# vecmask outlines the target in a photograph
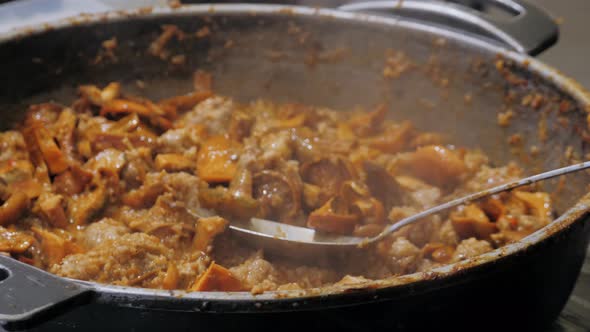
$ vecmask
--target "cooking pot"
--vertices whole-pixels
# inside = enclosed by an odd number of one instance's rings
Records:
[[[530,57],[556,42],[558,28],[546,14],[524,1],[501,0],[485,2],[499,6],[515,16],[499,20],[457,4],[411,0],[351,4],[339,10],[269,5],[197,5],[119,12],[79,17],[0,36],[0,108],[2,130],[21,119],[28,104],[51,100],[68,104],[75,96],[77,85],[90,83],[100,85],[117,80],[129,91],[157,99],[191,89],[191,74],[197,67],[213,73],[216,92],[245,101],[260,97],[280,102],[293,101],[342,109],[388,102],[392,119],[413,121],[420,129],[443,132],[459,145],[484,150],[494,164],[500,165],[515,159],[530,173],[560,166],[585,158],[590,137],[587,120],[590,99],[582,88],[552,68]],[[590,196],[584,196],[590,177],[584,172],[559,181],[545,183],[543,189],[552,193],[559,216],[553,223],[518,242],[477,257],[430,271],[331,290],[270,292],[261,294],[169,291],[123,287],[76,281],[77,286],[88,291],[60,308],[37,315],[20,315],[29,322],[6,322],[4,329],[67,329],[102,330],[112,328],[135,330],[190,329],[234,330],[300,328],[419,330],[429,328],[461,330],[533,329],[545,326],[557,317],[572,290],[583,261],[590,231],[588,224]],[[27,299],[43,299],[43,286],[20,287],[23,279],[6,272],[0,274],[0,289],[5,293],[0,312],[8,312],[14,301],[27,304]],[[165,45],[170,55],[184,55],[184,62],[146,52],[165,24],[175,24],[190,37]],[[515,114],[508,127],[498,126],[498,114],[510,110]],[[25,312],[40,313],[48,304],[31,300]],[[103,41],[116,37],[117,48],[107,55]]]

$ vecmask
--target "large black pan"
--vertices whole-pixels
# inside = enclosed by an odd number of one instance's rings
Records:
[[[446,132],[460,144],[483,149],[498,165],[516,159],[530,172],[553,168],[586,156],[588,133],[586,118],[590,100],[581,88],[557,72],[524,54],[537,53],[554,42],[558,31],[546,15],[524,2],[492,1],[520,14],[507,21],[491,20],[458,6],[404,0],[401,11],[423,19],[436,16],[438,25],[393,18],[325,10],[258,5],[194,6],[79,18],[0,37],[0,108],[4,129],[21,117],[28,104],[51,99],[66,103],[74,97],[76,85],[88,83],[103,84],[117,79],[127,84],[126,89],[157,98],[190,90],[190,76],[195,67],[213,72],[217,92],[245,100],[260,97],[348,109],[355,105],[371,105],[385,100],[391,104],[391,118],[412,120],[422,129]],[[586,174],[572,175],[556,195],[559,218],[552,224],[521,241],[478,257],[430,272],[378,281],[353,289],[340,289],[315,293],[187,293],[119,287],[77,282],[89,290],[86,302],[69,311],[36,318],[37,328],[100,330],[118,328],[138,330],[169,329],[207,329],[226,330],[302,328],[363,329],[384,328],[406,330],[428,328],[463,330],[537,328],[555,319],[570,294],[582,264],[590,230],[587,222],[590,198],[582,198],[590,179]],[[146,52],[150,43],[160,34],[162,24],[174,24],[186,32],[195,32],[207,25],[211,35],[172,43],[166,47],[173,54],[186,54],[186,64],[174,64]],[[19,301],[33,298],[30,309],[38,311],[44,290],[31,282],[26,290],[15,286],[14,274],[0,273],[8,279],[0,281],[1,309],[10,305],[9,297],[22,291],[30,297],[15,297]],[[393,78],[384,78],[383,70],[388,50],[401,51],[414,65]],[[102,41],[117,37],[116,59],[107,56],[97,63]],[[508,128],[497,126],[497,113],[509,107],[517,114]],[[451,22],[485,35],[475,36],[439,26]],[[523,140],[516,146],[507,144],[507,137],[519,133]],[[17,329],[26,326],[10,323],[4,328]],[[555,183],[546,183],[546,190],[555,190]],[[143,81],[146,87],[140,90],[135,81]],[[540,95],[532,103],[529,94]]]

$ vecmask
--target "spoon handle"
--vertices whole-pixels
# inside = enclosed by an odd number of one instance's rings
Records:
[[[455,199],[445,203],[431,208],[401,220],[396,223],[389,226],[376,236],[368,239],[363,245],[381,240],[392,233],[409,224],[415,221],[445,210],[461,205],[502,192],[510,190],[515,188],[532,184],[544,180],[590,168],[590,161],[586,161],[581,163],[549,171],[511,182],[504,184],[475,193]]]

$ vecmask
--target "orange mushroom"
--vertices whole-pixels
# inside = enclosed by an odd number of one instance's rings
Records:
[[[307,222],[307,226],[311,228],[327,232],[343,234],[350,234],[354,231],[355,225],[359,223],[360,219],[358,215],[348,213],[340,206],[343,203],[339,197],[333,197],[320,208],[311,212],[308,217]]]
[[[441,187],[447,185],[456,183],[467,170],[464,162],[456,152],[441,146],[432,145],[418,148],[415,152],[409,155],[408,159],[402,161],[405,171],[434,185]]]
[[[197,175],[203,180],[210,183],[226,183],[231,181],[235,174],[237,169],[237,163],[239,155],[239,149],[241,146],[238,142],[231,140],[225,136],[219,135],[208,138],[203,144],[197,155]]]
[[[466,205],[461,211],[451,213],[451,218],[452,224],[455,230],[461,238],[465,238],[476,237],[485,239],[489,239],[492,234],[498,232],[498,228],[496,224],[491,222],[484,212],[475,204]]]
[[[240,281],[235,277],[232,274],[229,270],[213,262],[208,268],[198,279],[189,290],[196,291],[239,291],[244,289]]]

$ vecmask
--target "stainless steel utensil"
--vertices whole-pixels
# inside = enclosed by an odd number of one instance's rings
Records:
[[[519,187],[529,185],[540,181],[590,168],[590,160],[581,163],[545,172],[511,182],[455,199],[428,209],[399,221],[387,227],[379,235],[369,238],[365,238],[317,232],[313,229],[284,224],[268,220],[253,218],[247,223],[230,225],[230,229],[256,247],[262,247],[275,254],[286,256],[308,258],[320,255],[366,247],[383,239],[401,228],[416,222],[434,214],[483,198]]]

